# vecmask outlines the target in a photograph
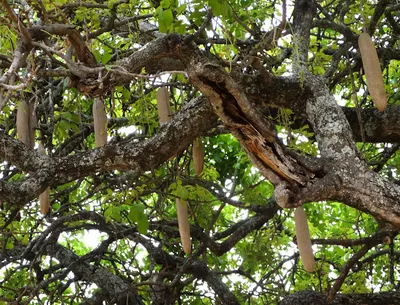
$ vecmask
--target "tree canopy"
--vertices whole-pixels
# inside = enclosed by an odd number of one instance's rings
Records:
[[[400,304],[399,238],[400,216],[400,4],[394,0],[307,0],[184,0],[81,0],[0,0],[0,237],[0,304],[165,304]],[[293,210],[306,212],[312,246],[312,267],[307,267],[305,256],[300,257],[297,246],[308,234],[297,236]],[[373,78],[368,76],[368,59],[360,55],[359,35],[368,32],[379,58]],[[383,77],[384,107],[375,108],[374,89]]]

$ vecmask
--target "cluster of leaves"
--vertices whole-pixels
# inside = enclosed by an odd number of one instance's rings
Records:
[[[273,187],[252,165],[234,137],[214,125],[202,138],[205,149],[205,167],[201,177],[195,177],[190,147],[151,171],[137,172],[115,170],[88,175],[81,179],[51,188],[51,212],[44,216],[39,214],[37,200],[22,203],[17,208],[1,201],[0,222],[0,303],[16,301],[20,304],[89,304],[89,299],[101,296],[100,282],[91,282],[79,264],[84,263],[94,270],[101,269],[130,283],[138,292],[143,303],[150,304],[158,286],[182,304],[218,304],[218,294],[205,277],[183,269],[194,259],[200,258],[242,304],[275,304],[287,293],[308,289],[323,292],[329,289],[346,263],[363,245],[349,242],[373,235],[378,229],[372,217],[336,202],[326,202],[305,205],[317,262],[317,274],[308,274],[303,269],[297,252],[292,211],[278,209],[272,199]],[[230,64],[261,43],[263,35],[281,21],[282,1],[187,1],[164,0],[157,2],[108,0],[93,2],[58,0],[38,0],[22,4],[15,2],[12,7],[25,25],[48,21],[76,25],[100,65],[111,66],[130,55],[161,33],[193,34],[204,49]],[[68,79],[60,75],[53,78],[39,74],[21,90],[13,92],[0,113],[1,130],[15,138],[15,121],[17,105],[23,99],[35,105],[37,116],[36,139],[44,144],[50,156],[61,157],[91,150],[95,148],[91,112],[93,100],[75,88],[69,88]],[[354,37],[344,37],[348,30],[358,34],[362,26],[358,1],[320,1],[317,27],[312,31],[310,47],[311,72],[326,77],[333,92],[342,97],[347,107],[371,107],[367,93],[359,93],[359,104],[355,105],[351,97],[354,87],[366,89],[363,78],[351,79],[349,67],[360,70],[355,61],[357,49],[339,54]],[[130,141],[139,145],[159,132],[155,90],[163,85],[168,85],[173,112],[177,113],[188,102],[199,95],[180,73],[158,78],[145,77],[114,87],[105,100],[108,109],[110,145]],[[395,239],[388,245],[377,245],[348,276],[341,292],[365,292],[397,289],[398,265],[393,262],[399,255],[394,249],[399,240]],[[289,109],[277,114],[271,109],[271,116],[278,125],[280,136],[292,148],[310,155],[319,154],[314,135],[308,125],[296,126],[297,118]],[[400,164],[399,155],[390,145],[364,143],[359,145],[371,166],[390,178],[397,179]],[[290,55],[297,50],[288,24],[285,34],[271,50],[262,52],[258,55],[274,74],[283,75],[290,71],[293,63]],[[17,27],[7,20],[7,13],[0,10],[0,71],[6,71],[20,36]],[[186,258],[181,248],[174,204],[176,196],[188,201],[192,227],[193,255]],[[26,66],[21,69],[21,80],[45,67],[61,68],[65,66],[58,56],[48,56],[40,49],[33,49]],[[399,100],[400,61],[384,62],[387,91],[394,103]],[[29,174],[4,161],[0,167],[1,181],[20,182]],[[391,23],[384,18],[376,40],[379,47],[397,43],[393,36]],[[75,255],[75,263],[69,263],[50,249],[55,242]],[[55,36],[48,43],[66,54],[70,45],[63,39]],[[176,265],[162,264],[157,255],[159,250],[176,260]],[[372,16],[375,4],[365,3],[362,15]],[[214,18],[205,24],[210,9]],[[337,12],[345,2],[344,14]],[[30,256],[25,249],[32,249]],[[343,23],[346,29],[338,28]],[[157,284],[156,275],[161,279]]]

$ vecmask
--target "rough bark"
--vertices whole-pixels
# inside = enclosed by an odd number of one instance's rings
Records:
[[[227,43],[226,39],[201,37],[212,17],[211,9],[196,33],[187,36],[159,34],[152,24],[140,20],[152,18],[153,14],[125,18],[116,12],[130,1],[123,0],[108,4],[84,2],[68,3],[49,11],[38,3],[34,9],[45,25],[27,27],[4,1],[7,11],[19,38],[12,55],[0,55],[0,67],[7,70],[0,78],[0,110],[13,99],[21,98],[18,92],[27,87],[24,97],[30,99],[40,120],[36,130],[49,150],[48,156],[32,151],[13,137],[11,126],[16,116],[11,110],[0,127],[0,157],[8,174],[0,178],[0,207],[7,216],[1,238],[0,267],[18,264],[29,273],[34,270],[37,281],[30,298],[45,292],[52,282],[61,278],[66,279],[66,287],[74,282],[94,283],[101,289],[83,304],[115,303],[120,304],[144,304],[138,294],[141,284],[150,290],[152,304],[172,304],[178,301],[184,288],[196,281],[204,281],[221,304],[240,304],[239,293],[230,290],[223,280],[220,272],[209,266],[208,255],[213,255],[213,259],[226,255],[243,240],[270,228],[279,214],[279,208],[274,201],[286,209],[312,202],[335,200],[371,215],[393,232],[380,232],[375,236],[354,241],[313,240],[314,244],[350,246],[363,246],[339,270],[339,275],[329,292],[330,304],[398,304],[400,300],[397,292],[362,294],[336,294],[351,270],[355,271],[381,255],[391,254],[391,284],[395,285],[394,258],[399,256],[393,247],[400,223],[400,185],[378,174],[388,159],[397,153],[400,143],[400,106],[390,105],[383,114],[371,108],[358,109],[338,106],[331,90],[351,73],[360,69],[361,59],[357,52],[357,33],[343,21],[342,11],[350,4],[344,0],[336,13],[320,1],[295,0],[291,28],[284,30],[286,15],[275,30],[265,34],[255,25],[250,29],[235,13],[235,18],[254,38],[234,41],[239,56],[228,63],[209,51],[210,44]],[[26,248],[15,242],[13,249],[6,249],[7,242],[13,240],[14,229],[7,226],[25,213],[30,202],[48,187],[57,188],[74,180],[77,184],[53,193],[61,198],[79,187],[84,179],[101,179],[105,186],[122,192],[141,187],[143,176],[154,172],[173,156],[177,156],[200,136],[217,134],[221,129],[212,130],[219,123],[236,138],[252,163],[275,187],[275,197],[267,200],[265,205],[234,200],[218,184],[200,179],[181,179],[183,185],[202,186],[222,204],[212,216],[210,228],[204,229],[191,212],[195,222],[190,227],[194,250],[191,256],[180,255],[174,244],[179,236],[177,221],[150,220],[148,235],[140,234],[134,222],[121,223],[91,212],[75,210],[66,199],[58,212],[37,221]],[[63,107],[63,93],[67,86],[90,98],[109,95],[116,86],[128,86],[133,81],[169,70],[187,76],[188,95],[192,100],[185,101],[170,121],[144,140],[131,135],[123,139],[117,136],[102,148],[90,149],[82,144],[93,131],[92,121],[85,121],[80,130],[62,143],[53,140],[55,111]],[[110,245],[123,239],[144,247],[149,255],[149,273],[139,272],[140,277],[126,269],[123,275],[100,266],[98,261],[114,254]],[[395,43],[400,30],[397,26],[399,5],[383,0],[377,2],[367,28],[368,33],[374,33],[383,15],[388,19],[385,30],[392,31],[393,38],[382,42],[377,51],[384,67],[391,60],[399,60],[400,56]],[[279,111],[285,108],[292,110],[293,129],[306,126],[319,147],[318,156],[306,156],[292,150],[279,138],[276,126],[285,124],[278,117]],[[309,56],[311,35],[321,35],[325,30],[342,34],[337,50],[326,48],[323,53],[332,57],[332,65],[320,76],[312,75]],[[139,49],[116,52],[108,65],[97,63],[88,42],[104,33],[123,37],[137,32],[139,37],[130,47]],[[57,243],[61,232],[71,232],[94,229],[108,235],[97,248],[81,257]],[[293,76],[274,76],[273,65],[263,61],[263,52],[272,49],[273,40],[291,34],[293,47],[282,54],[281,63],[288,58],[293,62]],[[86,25],[59,24],[58,9],[69,19],[79,7],[94,9],[109,9],[97,30],[82,35]],[[393,143],[382,152],[384,156],[377,164],[367,163],[355,144],[362,140],[371,143]],[[229,224],[221,231],[212,227],[226,204],[251,213],[246,219]],[[304,291],[284,297],[280,304],[329,304],[325,293]],[[170,179],[180,178],[179,157],[173,167],[165,167],[169,177],[144,192],[157,194],[159,200],[149,214],[157,213]],[[126,118],[111,118],[107,126],[137,125]],[[381,250],[364,258],[370,249],[382,243],[387,242],[393,248]],[[58,263],[49,267],[41,261],[41,256],[56,259]],[[35,232],[41,221],[49,221],[42,232]],[[60,47],[64,38],[69,40],[70,50]],[[147,93],[159,86],[153,83],[141,91]],[[136,101],[133,97],[122,106],[128,108]],[[348,61],[346,69],[339,70],[344,57]],[[75,279],[67,280],[68,272],[73,272]],[[240,268],[234,272],[247,276],[246,272]],[[276,234],[285,229],[279,224]],[[30,293],[27,286],[21,297]],[[297,260],[297,253],[287,259]],[[23,66],[29,73],[20,72]],[[40,56],[28,56],[37,52]],[[271,276],[271,271],[262,278]]]
[[[400,300],[398,293],[394,292],[386,292],[371,294],[341,294],[337,295],[335,300],[331,302],[328,302],[325,294],[311,291],[302,291],[285,297],[278,305],[304,305],[308,304],[319,305],[344,305],[348,304],[355,305],[387,305],[398,304]]]
[[[36,173],[20,182],[10,182],[0,181],[0,196],[9,203],[21,205],[36,197],[48,186],[54,186],[65,183],[87,176],[96,172],[102,172],[116,169],[129,170],[138,174],[144,171],[153,169],[164,162],[171,156],[188,147],[195,138],[207,131],[210,127],[210,120],[216,120],[210,105],[204,102],[203,98],[198,98],[185,106],[172,120],[161,128],[157,135],[143,142],[119,143],[77,154],[63,157],[56,157],[42,156],[35,151],[31,152],[21,143],[17,140],[0,131],[0,144],[6,148],[0,151],[0,158],[14,164],[24,171],[36,172]]]

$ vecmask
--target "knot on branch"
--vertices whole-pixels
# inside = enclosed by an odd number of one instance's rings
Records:
[[[169,49],[174,53],[178,53],[180,52],[180,48],[183,41],[183,39],[181,35],[173,33],[166,36],[166,42]]]
[[[282,208],[292,208],[296,207],[292,204],[290,199],[293,198],[293,194],[288,188],[287,184],[283,183],[281,183],[275,187],[274,196],[276,203]]]

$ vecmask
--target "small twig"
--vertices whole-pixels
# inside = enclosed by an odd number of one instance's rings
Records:
[[[22,83],[18,85],[12,85],[1,83],[0,82],[0,86],[8,90],[21,90],[27,87],[31,84],[33,77],[32,73],[27,80]]]
[[[361,114],[361,109],[360,105],[358,101],[357,92],[358,91],[355,85],[355,83],[352,69],[350,64],[349,67],[349,72],[351,83],[352,92],[351,95],[356,107],[356,112],[360,130],[361,138],[362,138],[363,146],[364,146],[366,142],[365,138],[365,134],[364,129],[363,122]]]
[[[229,1],[226,1],[227,5],[228,4],[232,11],[233,17],[242,27],[252,35],[256,37],[257,36],[257,32],[256,34],[255,31],[250,28],[249,27],[246,23],[241,20],[236,11],[232,5]]]
[[[120,66],[116,66],[112,65],[113,66],[108,66],[110,67],[109,71],[113,73],[118,74],[125,76],[131,77],[133,79],[140,78],[149,79],[153,78],[157,78],[163,75],[172,74],[183,74],[187,79],[187,72],[178,70],[164,71],[157,74],[146,75],[142,74],[131,73],[127,71]]]
[[[32,40],[31,36],[24,25],[20,20],[15,14],[11,7],[9,5],[7,0],[1,0],[1,2],[11,20],[14,22],[21,34],[26,44],[29,45],[31,44]]]
[[[329,245],[334,246],[332,245],[347,247],[351,247],[364,245],[371,244],[376,244],[382,242],[382,241],[387,234],[387,233],[383,231],[384,232],[378,232],[371,236],[359,238],[360,239],[312,239],[312,243],[314,244],[323,245]]]
[[[156,74],[148,75],[132,73],[129,72],[125,69],[120,66],[116,65],[108,65],[101,67],[94,67],[96,68],[89,67],[76,63],[70,59],[61,52],[49,47],[42,43],[37,42],[33,42],[33,45],[41,48],[48,53],[52,53],[58,56],[64,60],[72,73],[81,77],[88,74],[94,74],[98,75],[100,73],[114,73],[118,75],[122,75],[126,77],[130,77],[131,79],[142,78],[148,79],[155,78],[159,77],[166,74],[184,74],[187,78],[187,72],[178,70],[166,71]]]
[[[351,258],[345,265],[341,273],[330,290],[327,297],[328,301],[329,302],[333,300],[342,285],[348,274],[351,268],[374,246],[375,246],[375,243],[370,243],[372,244],[367,244],[362,247],[362,249],[355,254]]]
[[[191,34],[185,37],[184,39],[184,43],[188,43],[199,37],[200,35],[205,29],[210,22],[213,15],[212,14],[212,10],[210,9],[208,9],[207,13],[206,18],[203,23],[197,31],[193,34]]]

